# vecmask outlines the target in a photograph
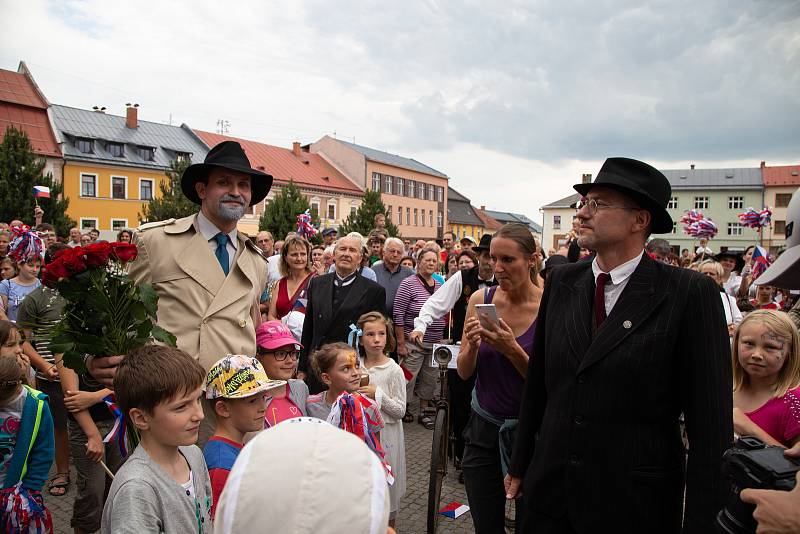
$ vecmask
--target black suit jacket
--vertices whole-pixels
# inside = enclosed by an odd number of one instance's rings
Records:
[[[606,320],[592,337],[592,309],[594,282],[590,261],[564,265],[552,271],[546,279],[522,403],[518,431],[510,471],[514,476],[523,477],[524,506],[541,520],[566,516],[576,532],[681,532],[684,490],[686,486],[684,532],[712,532],[715,513],[722,508],[726,489],[720,473],[722,452],[732,443],[732,386],[730,344],[718,289],[707,276],[655,262],[645,254]],[[679,415],[684,412],[690,448],[687,467],[679,429]],[[535,532],[538,526],[529,520],[524,531]]]
[[[300,357],[298,369],[306,374],[310,392],[315,393],[325,389],[312,370],[309,359],[314,350],[326,343],[341,341],[346,342],[350,331],[349,324],[354,324],[362,314],[372,311],[378,311],[386,315],[385,302],[385,289],[380,285],[357,274],[344,300],[336,312],[332,309],[333,287],[335,272],[311,278],[307,289],[308,300],[301,342],[303,346]]]

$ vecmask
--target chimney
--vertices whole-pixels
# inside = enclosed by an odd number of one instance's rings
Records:
[[[294,140],[293,144],[292,151],[295,156],[300,157],[301,153],[301,146],[300,142]]]
[[[592,174],[582,174],[582,183],[591,183],[592,178]]]
[[[695,164],[690,164],[690,169],[693,170],[695,169]]]
[[[766,162],[765,161],[761,161],[760,166],[761,169],[764,169],[766,165]]]
[[[485,205],[481,205],[480,208],[481,211],[485,211]]]
[[[138,126],[138,104],[134,104],[126,103],[126,127],[133,129],[136,129]]]

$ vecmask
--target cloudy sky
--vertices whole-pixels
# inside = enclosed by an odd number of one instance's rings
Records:
[[[479,206],[523,213],[540,222],[539,206],[567,195],[583,173],[596,173],[605,157],[621,155],[642,159],[662,168],[751,166],[800,162],[800,4],[797,0],[636,0],[424,1],[174,2],[0,0],[0,68],[16,70],[19,60],[25,60],[50,102],[88,109],[95,105],[107,106],[109,113],[123,114],[126,101],[140,103],[140,119],[181,124],[214,132],[218,118],[230,121],[229,134],[287,147],[296,139],[307,144],[327,134],[419,160],[449,175],[452,185]]]

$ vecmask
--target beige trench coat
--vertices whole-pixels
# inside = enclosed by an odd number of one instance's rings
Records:
[[[227,278],[207,242],[196,228],[196,214],[188,217],[146,224],[139,228],[134,242],[138,245],[138,256],[130,267],[130,274],[136,282],[151,283],[159,296],[157,324],[177,336],[177,346],[199,360],[206,371],[218,360],[228,354],[255,354],[256,343],[255,330],[260,322],[258,302],[267,282],[266,260],[248,237],[239,231],[236,258]]]

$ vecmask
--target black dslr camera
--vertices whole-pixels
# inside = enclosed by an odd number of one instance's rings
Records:
[[[791,491],[795,485],[795,474],[800,468],[800,461],[785,457],[783,448],[775,446],[768,446],[758,438],[748,436],[739,438],[731,449],[727,450],[723,456],[723,474],[730,485],[730,489],[725,508],[717,514],[717,527],[719,532],[730,534],[755,533],[757,525],[753,515],[756,506],[740,501],[740,491],[747,488]]]

